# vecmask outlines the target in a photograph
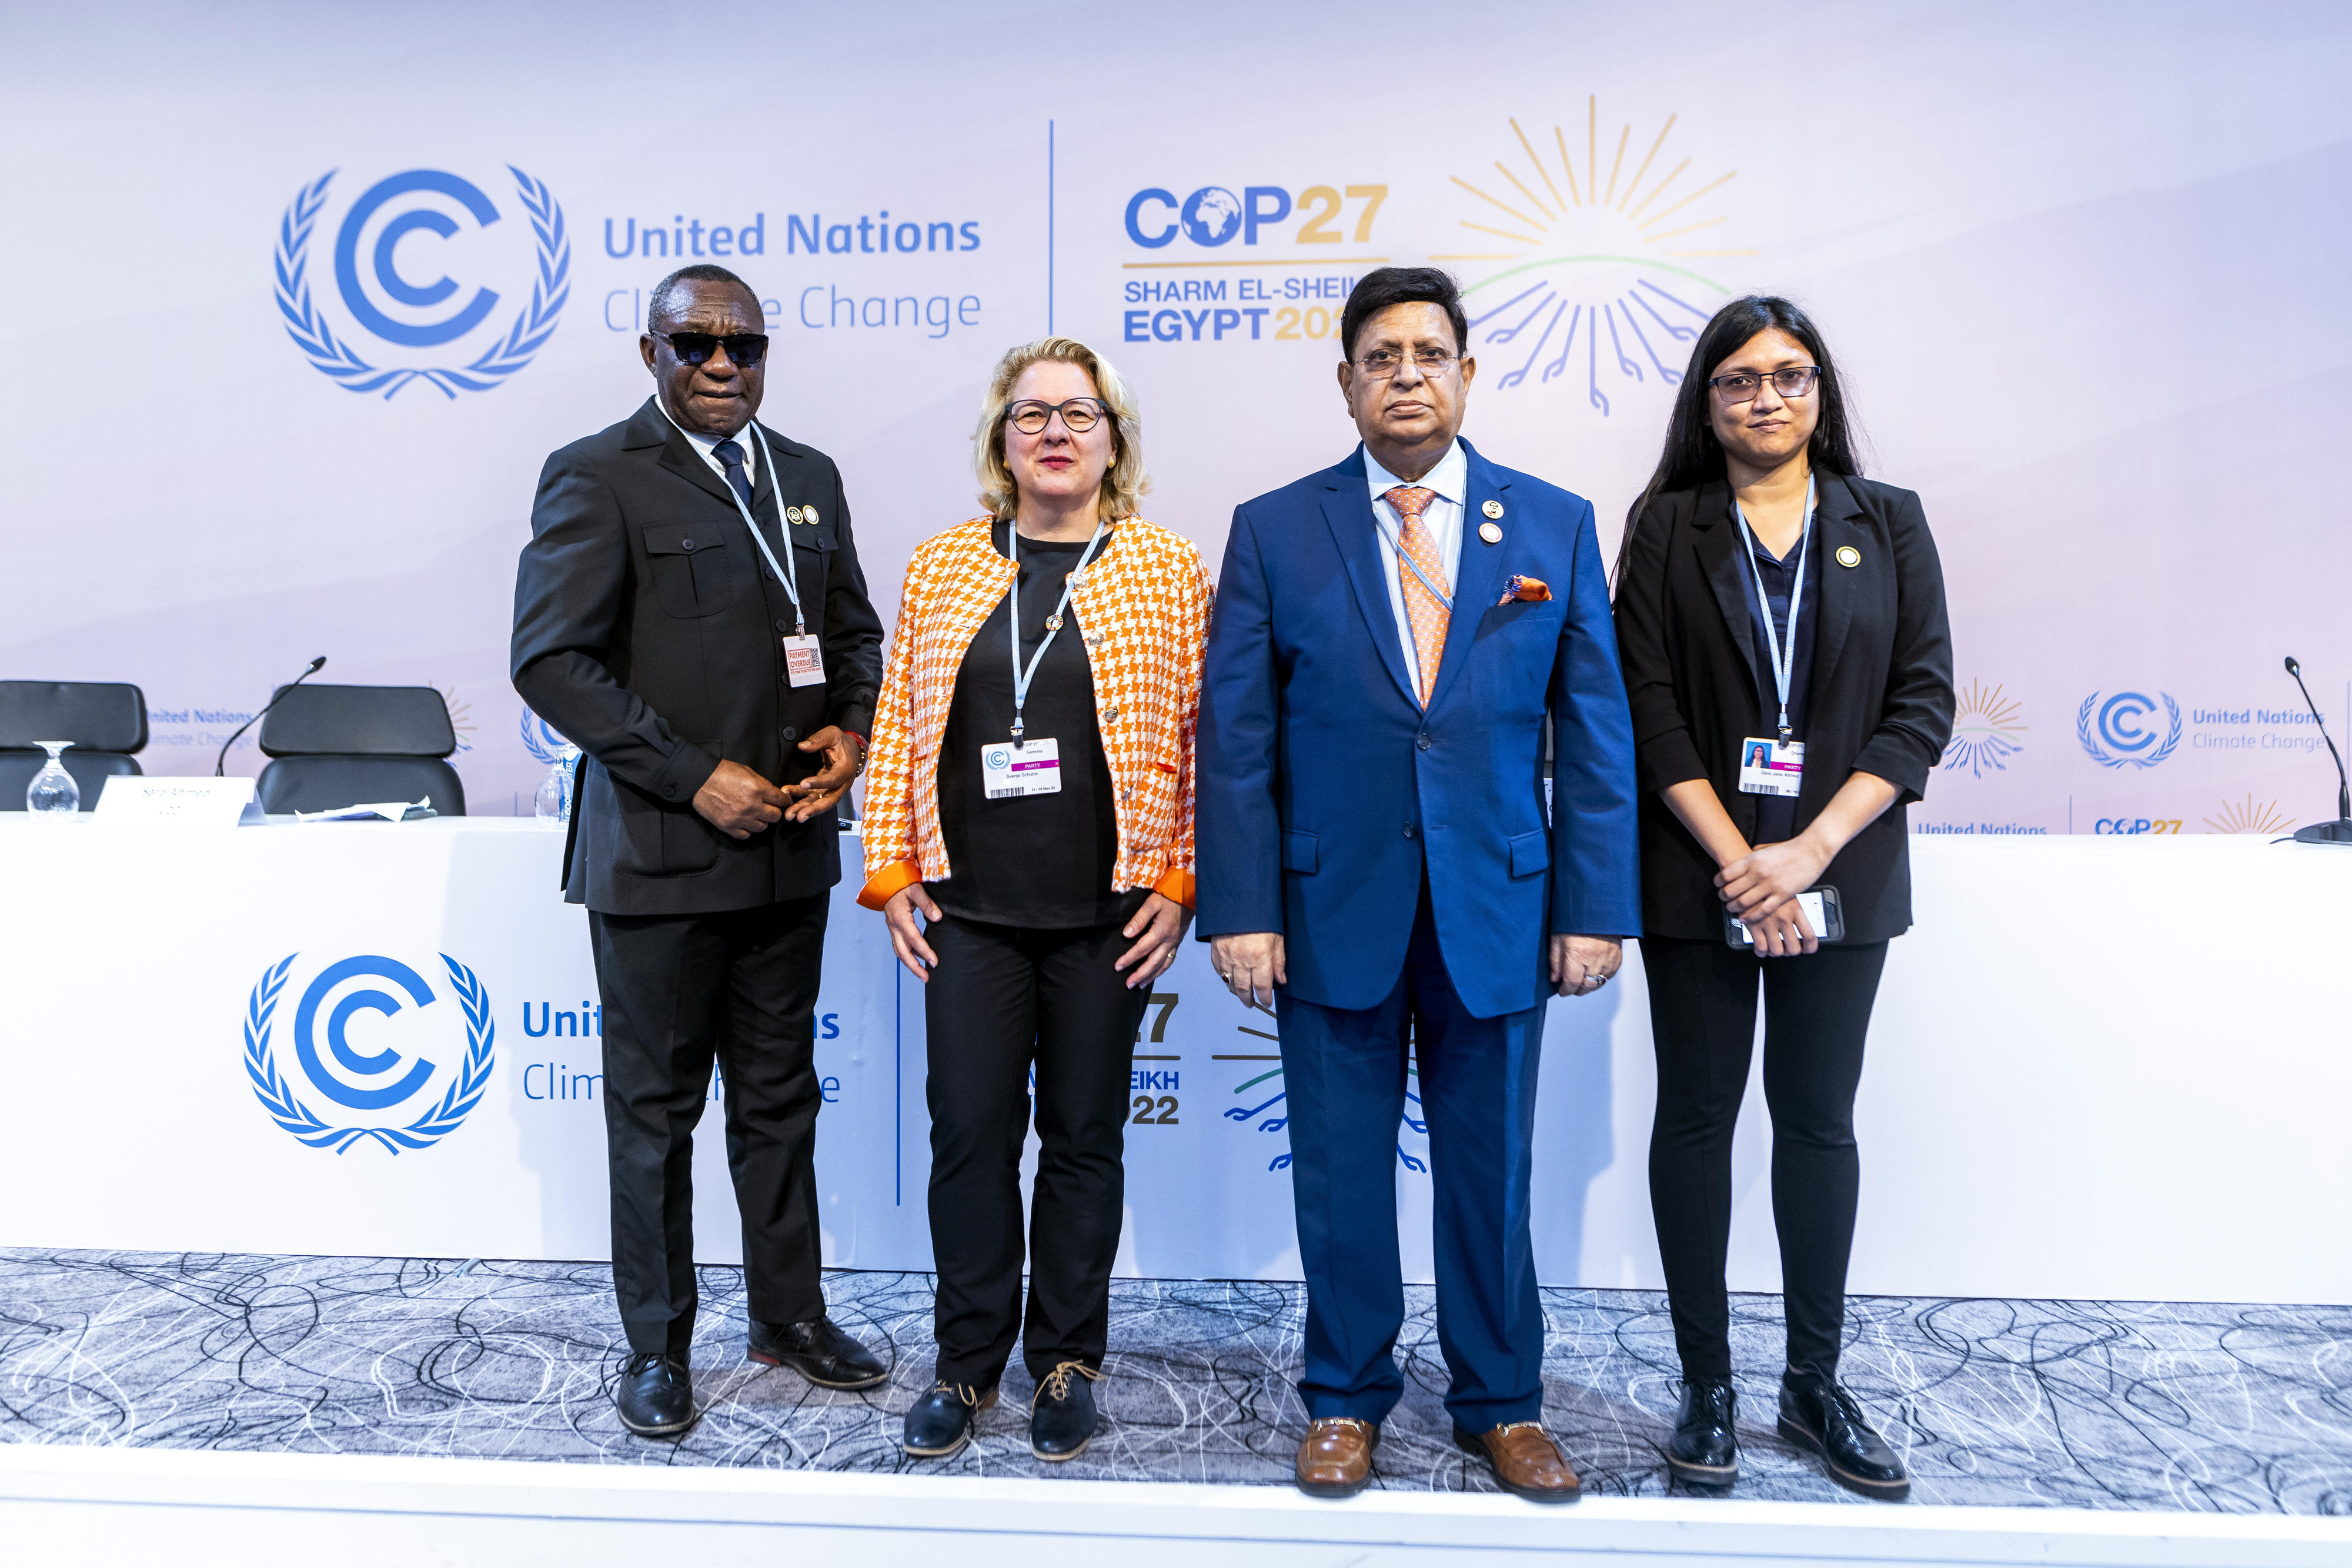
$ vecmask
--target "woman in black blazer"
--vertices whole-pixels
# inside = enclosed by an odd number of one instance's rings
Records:
[[[1841,1485],[1886,1500],[1907,1495],[1906,1473],[1836,1376],[1860,1171],[1852,1118],[1868,1021],[1888,944],[1911,919],[1905,804],[1918,799],[1950,733],[1954,706],[1949,636],[1938,558],[1916,494],[1860,478],[1837,371],[1814,324],[1786,299],[1748,297],[1721,309],[1701,335],[1678,392],[1661,464],[1632,514],[1619,559],[1615,615],[1643,786],[1643,955],[1659,1071],[1649,1180],[1685,1385],[1668,1467],[1685,1483],[1721,1490],[1738,1478],[1726,1280],[1733,1130],[1748,1071],[1760,969],[1767,1017],[1764,1082],[1774,1130],[1772,1196],[1783,1265],[1789,1348],[1780,1400],[1780,1431],[1819,1454]],[[1834,887],[1845,922],[1842,940],[1822,943],[1793,895]],[[1751,945],[1726,940],[1735,915]]]

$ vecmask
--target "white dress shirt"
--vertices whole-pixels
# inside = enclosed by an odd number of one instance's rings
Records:
[[[747,483],[756,490],[758,440],[751,434],[748,421],[744,429],[730,437],[707,435],[688,430],[674,419],[657,395],[653,400],[656,406],[699,452],[706,462],[723,480],[726,476],[726,465],[715,456],[713,449],[722,440],[733,440],[742,450],[742,461]]]
[[[1466,458],[1457,439],[1425,476],[1409,483],[1433,491],[1435,497],[1423,510],[1420,521],[1431,538],[1450,596],[1457,590],[1466,493]],[[1384,578],[1407,668],[1416,692],[1421,689],[1421,674],[1403,595],[1402,573],[1410,570],[1388,540],[1401,538],[1402,517],[1384,499],[1387,490],[1408,483],[1385,469],[1365,447],[1364,458],[1372,505],[1387,529],[1380,548],[1385,562]]]

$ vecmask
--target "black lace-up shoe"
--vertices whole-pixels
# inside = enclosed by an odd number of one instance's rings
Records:
[[[937,1458],[953,1456],[969,1442],[978,1414],[996,1405],[999,1390],[994,1385],[982,1391],[971,1385],[940,1381],[909,1409],[905,1418],[902,1446],[910,1458]]]
[[[626,1430],[644,1437],[667,1437],[684,1431],[696,1418],[688,1364],[684,1357],[654,1353],[634,1354],[624,1367],[615,1393],[617,1414]]]
[[[1859,1494],[1882,1500],[1899,1501],[1908,1497],[1909,1480],[1901,1462],[1871,1426],[1862,1406],[1848,1391],[1821,1373],[1807,1370],[1786,1373],[1780,1395],[1778,1429],[1783,1437],[1822,1458],[1832,1480]]]
[[[1077,1361],[1064,1361],[1039,1382],[1032,1405],[1031,1437],[1033,1455],[1042,1461],[1059,1462],[1073,1459],[1085,1451],[1097,1426],[1098,1416],[1090,1384],[1103,1375]]]
[[[883,1383],[889,1374],[887,1364],[824,1316],[800,1324],[770,1324],[754,1320],[749,1324],[748,1358],[755,1363],[789,1367],[819,1386],[849,1390],[867,1388]]]
[[[1738,1468],[1736,1431],[1737,1396],[1729,1377],[1685,1380],[1675,1427],[1666,1446],[1665,1455],[1671,1478],[1690,1487],[1726,1491],[1738,1480]]]

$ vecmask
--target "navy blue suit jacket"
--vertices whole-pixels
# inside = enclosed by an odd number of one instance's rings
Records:
[[[1402,977],[1425,864],[1440,946],[1454,987],[1475,1017],[1495,1017],[1536,1006],[1548,992],[1548,933],[1638,936],[1637,789],[1632,730],[1591,507],[1583,498],[1486,460],[1466,444],[1468,489],[1454,609],[1428,712],[1414,700],[1385,582],[1394,565],[1377,532],[1362,454],[1237,507],[1230,533],[1209,640],[1199,741],[1199,936],[1282,932],[1290,994],[1307,1002],[1352,1010],[1379,1005]],[[1546,716],[1556,727],[1556,809],[1547,823],[1543,779]],[[1497,602],[1515,572],[1547,582],[1550,601]],[[1488,501],[1501,505],[1499,545],[1479,538]]]

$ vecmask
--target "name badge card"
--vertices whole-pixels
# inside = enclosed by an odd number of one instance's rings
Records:
[[[113,776],[107,779],[93,814],[93,821],[111,825],[158,824],[173,828],[230,827],[264,824],[266,815],[255,797],[255,780],[250,778],[202,778]]]
[[[992,800],[1060,792],[1061,784],[1057,741],[1049,738],[1018,742],[1009,742],[985,747],[982,757],[985,797]]]
[[[1804,742],[1782,743],[1769,738],[1748,737],[1741,742],[1741,762],[1738,787],[1740,792],[1793,798],[1801,793],[1803,766]]]
[[[815,634],[784,636],[782,640],[789,685],[798,687],[823,685],[824,681],[821,641]]]

